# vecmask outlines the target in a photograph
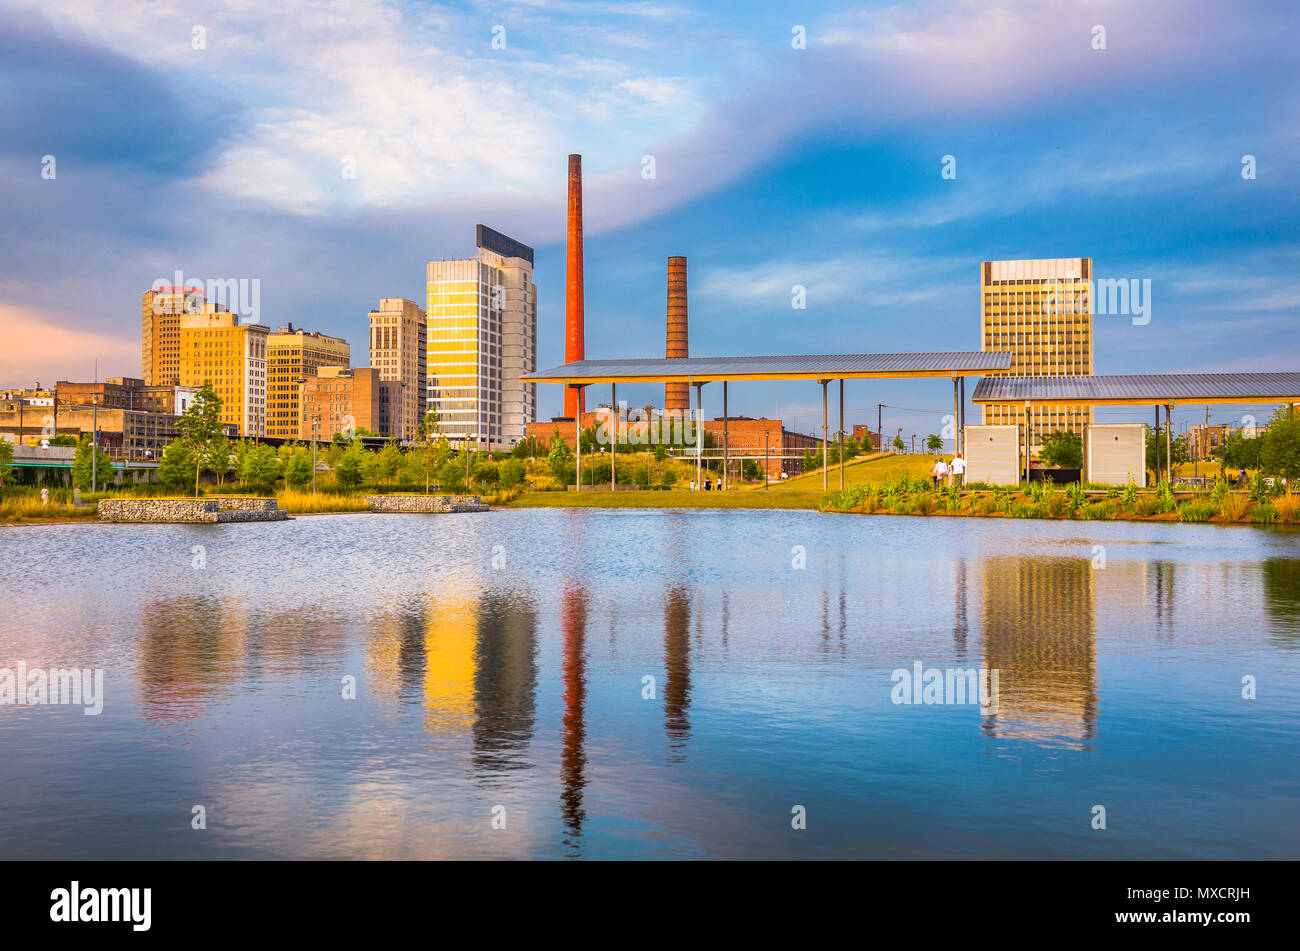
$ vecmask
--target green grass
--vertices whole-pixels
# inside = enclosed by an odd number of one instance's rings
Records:
[[[874,454],[847,461],[844,467],[845,487],[861,484],[880,484],[903,475],[928,478],[938,455],[919,455]],[[747,487],[747,491],[821,491],[823,476],[822,470],[818,469],[813,472],[797,476],[778,483],[773,483],[769,489],[764,490],[761,483],[754,487]],[[828,485],[831,491],[839,491],[839,466],[833,463],[826,472]]]
[[[817,509],[828,494],[820,491],[778,491],[775,486],[769,491],[691,491],[687,490],[610,492],[606,491],[563,492],[540,492],[528,493],[509,503],[510,508],[662,508]]]

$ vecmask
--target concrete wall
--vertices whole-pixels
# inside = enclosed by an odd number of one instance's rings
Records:
[[[964,427],[962,445],[967,466],[964,478],[966,483],[980,482],[996,485],[1018,485],[1021,478],[1021,459],[1018,427],[1002,425],[969,425]]]
[[[1131,481],[1141,488],[1146,482],[1146,441],[1144,424],[1094,424],[1084,428],[1084,479],[1095,483],[1124,486]]]

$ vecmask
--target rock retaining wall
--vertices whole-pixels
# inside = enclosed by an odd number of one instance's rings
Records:
[[[288,511],[277,508],[275,499],[105,499],[98,502],[98,517],[100,521],[119,523],[195,523],[208,524],[238,522],[283,520],[288,518]]]
[[[480,497],[474,496],[391,495],[383,496],[367,496],[366,500],[372,512],[395,513],[428,513],[481,512],[489,510],[489,506],[483,503]]]

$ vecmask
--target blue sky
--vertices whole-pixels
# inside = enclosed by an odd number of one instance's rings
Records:
[[[875,4],[479,3],[106,3],[13,1],[0,4],[0,327],[10,344],[0,358],[0,384],[89,378],[96,358],[102,375],[139,374],[139,292],[171,274],[261,280],[263,323],[287,322],[347,337],[363,365],[366,313],[382,295],[421,299],[424,261],[470,254],[478,220],[536,247],[542,365],[562,362],[565,156],[584,154],[588,356],[662,355],[665,257],[688,255],[693,354],[978,349],[978,262],[998,258],[1092,256],[1098,276],[1152,281],[1151,323],[1097,317],[1095,372],[1300,369],[1300,190],[1300,114],[1294,38],[1300,17],[1295,4],[1192,0]],[[874,422],[877,401],[912,409],[887,412],[888,429],[934,432],[951,399],[948,383],[849,383],[849,422]],[[792,418],[807,431],[820,407],[816,386],[734,386],[731,411]],[[559,412],[559,388],[541,387],[541,417]],[[659,387],[619,393],[635,402],[657,400]],[[807,287],[807,309],[790,308],[792,285]],[[1255,156],[1257,178],[1242,179],[1243,155]],[[56,156],[56,178],[41,178],[43,156]],[[956,158],[956,179],[941,177],[943,155]],[[655,178],[642,178],[644,155],[655,156]],[[794,27],[804,27],[806,49],[791,48]],[[1235,420],[1244,410],[1220,408],[1215,419]],[[1096,26],[1105,27],[1105,49],[1093,49]]]

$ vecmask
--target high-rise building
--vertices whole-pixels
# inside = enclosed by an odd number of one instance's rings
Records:
[[[1010,351],[1014,355],[1006,376],[1081,376],[1093,373],[1093,349],[1092,258],[1086,258],[987,261],[981,264],[981,350],[986,351]],[[1081,435],[1083,426],[1094,420],[1091,406],[1068,404],[1029,407],[1018,404],[989,404],[982,407],[983,424],[1022,426],[1029,412],[1029,445],[1036,448],[1044,434],[1065,429]]]
[[[400,440],[416,439],[424,412],[426,384],[426,314],[414,302],[401,298],[381,298],[378,309],[369,313],[370,330],[369,365],[379,372],[380,379],[398,384],[398,407],[393,418],[391,435]]]
[[[142,293],[142,377],[146,385],[174,385],[179,382],[181,351],[180,334],[181,316],[185,314],[222,313],[225,309],[207,301],[201,288],[194,286],[157,286]]]
[[[479,254],[473,259],[429,262],[427,268],[428,312],[427,405],[438,413],[440,431],[454,444],[468,443],[503,447],[522,439],[536,412],[536,384],[523,381],[522,376],[537,369],[536,342],[537,294],[532,278],[534,249],[480,224],[476,235]]]
[[[290,323],[267,335],[267,403],[266,436],[282,438],[300,438],[299,379],[314,376],[322,367],[348,367],[350,362],[350,345],[342,339],[293,327]]]
[[[301,409],[299,427],[294,436],[305,441],[313,439],[327,440],[351,427],[354,431],[364,429],[382,436],[395,436],[392,411],[398,406],[402,388],[398,382],[383,381],[375,368],[350,368],[338,366],[328,366],[309,376],[301,387]]]
[[[226,312],[184,313],[180,318],[180,385],[198,387],[209,379],[222,402],[221,422],[235,425],[242,437],[262,437],[266,435],[267,327],[256,324],[241,324],[238,314]]]

